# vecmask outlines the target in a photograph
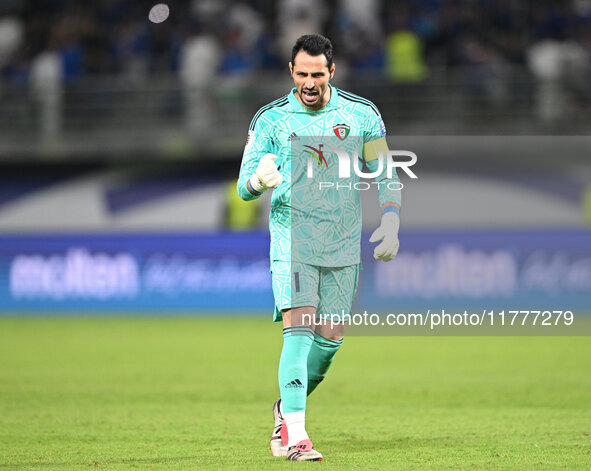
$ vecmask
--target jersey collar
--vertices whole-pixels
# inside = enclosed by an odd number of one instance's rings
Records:
[[[299,112],[314,113],[318,113],[326,111],[337,107],[338,97],[337,88],[329,84],[330,91],[331,95],[329,102],[322,108],[318,110],[311,110],[303,106],[297,99],[295,95],[296,88],[294,87],[289,94],[288,99],[291,106],[294,111]]]

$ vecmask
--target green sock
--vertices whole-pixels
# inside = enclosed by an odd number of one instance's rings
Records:
[[[279,365],[279,373],[278,375],[282,406],[284,413],[301,412],[305,412],[306,400],[306,393],[308,381],[307,366],[307,359],[313,340],[314,332],[310,327],[300,326],[291,326],[283,329],[284,342]]]
[[[325,338],[315,333],[313,343],[308,354],[307,367],[308,374],[307,395],[310,395],[325,377],[333,361],[335,355],[343,342],[343,339],[337,340],[333,340]]]

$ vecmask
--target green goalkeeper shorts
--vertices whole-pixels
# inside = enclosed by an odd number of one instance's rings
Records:
[[[307,306],[315,307],[317,311],[317,317],[323,319],[331,319],[336,322],[342,319],[343,314],[350,315],[353,301],[357,290],[360,266],[359,264],[341,267],[322,267],[295,262],[277,261],[271,261],[272,285],[275,300],[274,321],[282,321],[282,310]]]

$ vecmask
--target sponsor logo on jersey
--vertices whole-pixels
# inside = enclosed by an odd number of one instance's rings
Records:
[[[328,167],[328,162],[327,162],[321,149],[323,144],[319,144],[319,149],[315,149],[317,148],[311,146],[305,145],[303,146],[305,147],[312,150],[304,151],[304,152],[316,158],[318,165],[322,166],[323,161],[327,169]]]
[[[336,124],[333,128],[333,130],[336,136],[341,140],[343,140],[347,138],[350,132],[350,126],[346,124],[342,123],[340,124]]]

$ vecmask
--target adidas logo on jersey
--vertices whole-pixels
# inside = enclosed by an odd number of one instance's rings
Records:
[[[299,379],[296,379],[285,385],[285,388],[301,388],[305,387],[303,385]]]
[[[287,138],[287,142],[291,142],[293,140],[297,140],[299,138],[296,134],[295,132],[291,132],[293,133]]]

